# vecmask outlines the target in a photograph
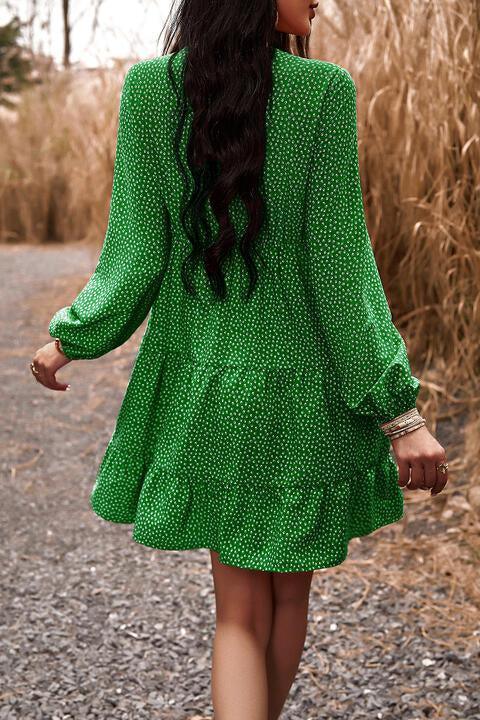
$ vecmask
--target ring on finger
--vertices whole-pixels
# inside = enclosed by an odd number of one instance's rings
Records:
[[[35,365],[33,361],[30,364],[30,366],[31,370],[34,375],[38,375],[39,374],[39,370],[35,367]]]

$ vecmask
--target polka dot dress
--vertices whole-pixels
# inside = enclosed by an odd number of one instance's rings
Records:
[[[268,571],[304,571],[341,564],[347,556],[349,540],[401,519],[404,511],[397,467],[379,424],[415,406],[420,383],[411,373],[404,341],[392,321],[366,227],[359,173],[355,85],[347,70],[328,61],[308,60],[275,48],[273,52],[273,88],[266,114],[266,156],[260,189],[266,201],[266,220],[257,244],[263,262],[256,261],[260,277],[252,298],[244,300],[249,277],[238,251],[227,271],[227,300],[216,300],[201,265],[194,274],[195,298],[184,292],[179,267],[191,248],[178,217],[183,204],[182,179],[172,148],[178,117],[176,96],[167,76],[167,55],[139,62],[127,71],[122,89],[110,213],[103,247],[94,273],[70,306],[59,309],[49,323],[49,334],[60,339],[69,358],[98,358],[124,343],[148,316],[148,321],[110,442],[101,462],[90,498],[93,511],[106,520],[133,525],[132,539],[158,549],[212,548],[225,564]],[[246,226],[247,214],[237,198],[230,213],[238,235]],[[173,71],[179,76],[185,56],[185,49],[173,56]],[[184,162],[191,119],[189,115],[181,145]],[[209,205],[207,215],[213,231],[219,227]]]

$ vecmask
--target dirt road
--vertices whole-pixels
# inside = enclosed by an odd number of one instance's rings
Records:
[[[0,718],[55,719],[74,718],[189,720],[212,716],[209,694],[211,646],[214,626],[214,602],[208,551],[155,551],[130,540],[131,526],[108,524],[90,510],[88,499],[99,462],[111,433],[144,326],[122,347],[95,361],[75,361],[59,372],[73,386],[70,393],[53,392],[36,383],[27,366],[34,351],[48,340],[49,317],[61,306],[70,302],[92,272],[97,253],[81,248],[1,247],[2,426],[1,431],[2,499],[0,513],[2,539],[0,568],[2,587],[0,673],[3,679],[0,694]],[[374,584],[366,581],[362,568],[374,565],[377,544],[390,541],[403,529],[397,525],[351,543],[349,558],[342,566],[316,572],[312,588],[309,629],[301,668],[284,713],[284,720],[364,719],[479,718],[478,661],[469,651],[445,647],[423,632],[425,622],[416,612],[415,590],[401,591],[383,579],[380,567]],[[442,590],[432,588],[432,603]]]

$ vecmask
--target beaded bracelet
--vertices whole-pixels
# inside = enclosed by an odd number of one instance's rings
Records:
[[[420,415],[417,408],[415,407],[398,416],[387,422],[381,424],[380,427],[382,430],[388,437],[393,438],[399,437],[420,427],[426,423],[426,419]]]
[[[410,426],[402,430],[400,430],[394,433],[389,433],[388,436],[391,439],[395,439],[415,430],[421,427],[426,424],[426,420],[424,418],[420,418],[419,420],[414,423]]]

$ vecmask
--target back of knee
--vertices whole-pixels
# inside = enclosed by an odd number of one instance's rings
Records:
[[[217,600],[216,613],[217,624],[221,623],[235,626],[260,638],[264,636],[268,638],[272,614],[272,604],[271,597],[266,597],[262,594],[245,590],[241,592],[223,593],[222,598]]]

